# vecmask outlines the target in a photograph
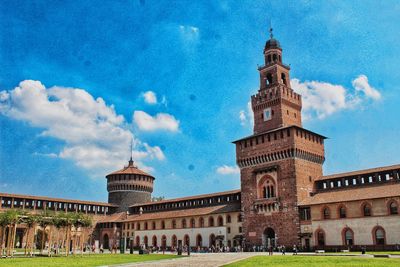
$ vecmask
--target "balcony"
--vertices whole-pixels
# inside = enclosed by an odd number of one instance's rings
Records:
[[[273,212],[278,212],[280,208],[280,204],[278,196],[273,198],[266,198],[256,199],[253,204],[254,210],[257,213],[270,214]]]

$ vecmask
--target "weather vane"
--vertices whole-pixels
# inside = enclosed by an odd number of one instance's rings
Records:
[[[270,28],[269,26],[270,37],[272,40],[273,36],[273,31],[271,19],[270,20]]]

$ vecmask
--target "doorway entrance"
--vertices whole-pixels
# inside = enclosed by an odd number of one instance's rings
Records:
[[[273,247],[277,246],[276,245],[276,238],[275,231],[271,228],[269,227],[265,229],[263,235],[263,245],[267,248],[272,246]]]

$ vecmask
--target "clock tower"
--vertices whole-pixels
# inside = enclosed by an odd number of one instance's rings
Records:
[[[257,94],[251,97],[251,101],[252,109],[254,113],[254,133],[258,133],[284,126],[295,125],[301,127],[301,96],[294,92],[290,86],[290,67],[282,63],[282,49],[278,40],[273,38],[272,29],[270,29],[270,39],[266,42],[264,50],[264,57],[265,65],[258,67],[260,78],[260,86]]]
[[[299,203],[309,198],[313,188],[313,182],[315,178],[322,176],[322,165],[324,161],[324,136],[302,128],[301,113],[302,103],[301,96],[293,91],[290,84],[290,67],[284,64],[282,60],[282,49],[279,41],[274,38],[271,29],[270,37],[267,41],[263,52],[265,64],[258,68],[260,79],[259,91],[251,97],[251,103],[254,114],[254,131],[252,135],[241,139],[234,142],[236,146],[236,162],[240,169],[241,181],[241,205],[244,218],[243,223],[243,234],[244,242],[248,245],[263,245],[267,247],[280,245],[291,246],[295,244],[300,245],[303,239],[312,237],[304,235],[301,230],[302,224],[311,218],[309,207],[299,208]]]

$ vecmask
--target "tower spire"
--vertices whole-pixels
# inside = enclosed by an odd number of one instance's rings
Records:
[[[133,161],[132,157],[133,151],[133,139],[132,137],[130,144],[130,158],[128,166],[133,166]]]
[[[269,26],[270,39],[273,39],[273,31],[271,19],[270,20],[270,28]]]

